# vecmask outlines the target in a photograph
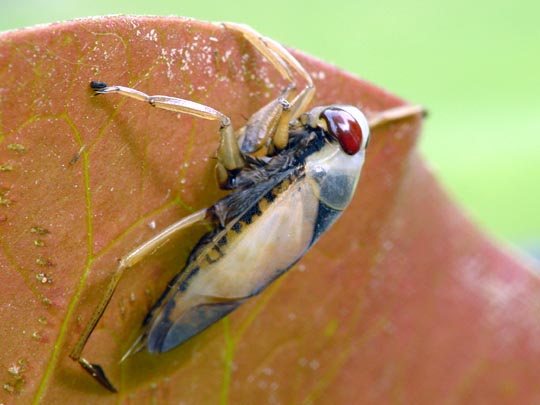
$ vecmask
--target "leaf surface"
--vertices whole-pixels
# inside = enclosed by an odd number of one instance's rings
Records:
[[[277,73],[241,36],[218,25],[174,18],[109,17],[83,20],[5,33],[0,38],[0,255],[1,383],[0,400],[5,403],[145,403],[152,400],[158,403],[403,403],[428,404],[442,397],[446,403],[532,403],[540,400],[535,384],[538,375],[540,284],[531,266],[491,241],[471,223],[447,197],[414,149],[420,123],[413,119],[390,124],[375,131],[355,199],[344,215],[293,270],[227,318],[172,352],[160,355],[141,353],[118,365],[119,359],[132,342],[147,311],[173,275],[179,271],[202,230],[189,231],[126,274],[83,354],[88,360],[101,364],[121,393],[109,394],[67,357],[123,254],[179,218],[209,205],[225,194],[216,185],[213,171],[218,124],[151,108],[147,105],[115,96],[91,97],[90,79],[130,86],[149,93],[177,96],[212,106],[231,117],[236,127],[278,93],[284,84]],[[316,81],[316,105],[343,103],[360,106],[368,115],[404,103],[394,96],[318,60],[295,53]]]

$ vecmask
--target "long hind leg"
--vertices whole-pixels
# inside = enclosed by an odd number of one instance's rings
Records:
[[[71,359],[78,362],[87,372],[106,388],[113,392],[117,392],[115,388],[106,376],[101,366],[91,363],[81,356],[82,352],[92,333],[107,307],[125,270],[129,269],[165,244],[176,234],[182,230],[192,225],[205,221],[207,218],[208,209],[203,209],[192,214],[171,225],[149,240],[134,249],[122,258],[109,283],[100,301],[94,310],[90,318],[76,344],[69,355]]]

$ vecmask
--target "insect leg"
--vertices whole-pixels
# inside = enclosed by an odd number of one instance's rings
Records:
[[[269,38],[262,36],[251,28],[245,25],[225,22],[224,26],[239,32],[269,61],[289,84],[283,91],[281,96],[264,107],[253,115],[247,123],[241,146],[242,152],[254,152],[264,146],[268,138],[272,139],[274,147],[279,150],[287,146],[288,140],[288,124],[300,116],[307,108],[315,93],[315,87],[311,76],[289,51],[279,43]],[[287,98],[296,90],[296,85],[293,70],[301,76],[307,84],[290,102]]]
[[[198,117],[210,120],[216,120],[220,121],[222,126],[227,126],[231,124],[230,120],[227,116],[212,108],[192,101],[174,97],[158,95],[149,95],[136,89],[122,86],[107,86],[102,82],[91,82],[90,87],[95,90],[96,95],[115,93],[148,103],[156,108],[168,110],[180,113],[186,113]]]
[[[218,159],[218,181],[222,187],[225,182],[229,172],[239,170],[245,166],[245,160],[237,142],[236,136],[233,131],[230,118],[222,113],[208,106],[184,99],[173,97],[157,95],[148,95],[138,90],[132,88],[121,86],[108,86],[102,82],[91,82],[91,86],[95,91],[97,95],[115,93],[148,103],[157,108],[187,114],[204,119],[220,121],[220,140],[217,153]],[[225,173],[225,180],[220,180],[220,170]]]
[[[302,65],[298,61],[284,46],[270,38],[264,37],[250,27],[242,24],[230,23],[225,23],[225,27],[230,27],[242,33],[247,40],[260,51],[281,74],[283,78],[289,81],[294,88],[296,86],[295,81],[290,68],[292,67],[307,83],[304,89],[295,98],[290,104],[293,111],[300,109],[301,111],[292,115],[292,119],[296,118],[305,110],[312,99],[315,92],[315,87],[312,78]]]
[[[382,126],[388,123],[417,115],[426,116],[427,112],[422,106],[418,105],[403,105],[386,110],[380,111],[369,117],[368,122],[371,129]]]
[[[192,214],[171,225],[149,240],[139,246],[122,258],[107,287],[104,294],[92,314],[76,344],[72,350],[69,356],[72,360],[76,361],[93,377],[106,388],[113,392],[117,392],[115,388],[110,382],[99,364],[92,364],[81,356],[83,350],[92,333],[107,307],[118,284],[125,270],[133,266],[154,252],[160,247],[168,242],[172,236],[183,229],[197,223],[203,222],[207,219],[208,209],[203,209]]]

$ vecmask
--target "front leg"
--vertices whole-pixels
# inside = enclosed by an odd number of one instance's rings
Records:
[[[245,153],[251,153],[268,146],[268,156],[288,146],[289,123],[297,119],[307,108],[315,95],[315,88],[312,78],[306,70],[286,48],[277,42],[260,34],[246,25],[233,23],[222,24],[227,28],[241,33],[247,41],[260,52],[288,83],[284,88],[279,96],[251,116],[245,127],[240,130],[241,134],[240,149]],[[307,84],[298,92],[294,72]]]

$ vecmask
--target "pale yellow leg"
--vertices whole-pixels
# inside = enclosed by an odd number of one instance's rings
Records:
[[[155,107],[180,113],[184,113],[205,119],[212,120],[219,120],[222,126],[229,126],[231,123],[229,117],[214,109],[205,105],[188,100],[173,97],[158,95],[148,95],[136,89],[122,86],[108,86],[101,88],[95,88],[96,94],[109,94],[113,93],[118,94],[132,98],[136,100],[146,102]]]
[[[269,38],[262,36],[250,27],[245,25],[233,23],[224,23],[224,27],[240,32],[276,69],[289,84],[285,89],[280,97],[262,108],[252,116],[246,125],[246,129],[242,131],[245,141],[242,148],[242,152],[253,152],[263,147],[268,139],[272,138],[275,149],[279,150],[284,148],[288,142],[288,124],[299,117],[307,108],[315,95],[315,87],[311,76],[289,51],[279,43]],[[292,70],[296,71],[306,82],[305,86],[290,102],[285,94],[296,90],[296,82]],[[283,114],[284,110],[288,113]]]
[[[69,355],[70,358],[77,362],[102,385],[111,391],[116,392],[116,390],[107,378],[105,374],[100,366],[89,362],[81,356],[83,350],[97,324],[101,318],[110,301],[119,282],[125,271],[153,253],[163,245],[167,243],[176,233],[194,224],[202,222],[207,219],[207,209],[203,209],[192,214],[171,225],[152,238],[133,250],[121,259],[119,265],[115,271],[100,301],[94,310],[90,318],[76,344]]]
[[[218,149],[218,161],[227,171],[231,171],[241,169],[245,164],[243,155],[239,147],[232,127],[230,118],[222,113],[208,106],[184,99],[174,97],[158,95],[149,95],[136,89],[122,86],[108,86],[106,87],[93,87],[97,94],[119,94],[140,101],[146,102],[157,108],[191,115],[197,117],[209,120],[215,120],[220,122],[220,141]]]

